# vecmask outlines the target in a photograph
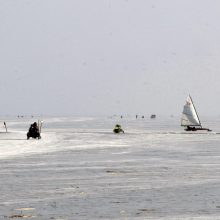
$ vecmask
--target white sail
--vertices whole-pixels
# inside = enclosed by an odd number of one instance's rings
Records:
[[[190,96],[189,95],[186,101],[186,104],[184,105],[181,121],[181,126],[201,126],[201,123],[198,116],[192,100]]]

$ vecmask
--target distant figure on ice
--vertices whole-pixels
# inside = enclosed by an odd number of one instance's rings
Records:
[[[36,122],[35,122],[32,124],[31,125],[27,134],[27,139],[29,139],[31,137],[36,139],[36,138],[40,139],[41,138],[38,126]]]
[[[157,118],[156,117],[155,113],[154,115],[153,113],[150,118],[153,119]]]
[[[113,132],[116,133],[120,133],[120,132],[124,133],[124,131],[121,127],[121,125],[117,124],[116,124],[114,129]]]

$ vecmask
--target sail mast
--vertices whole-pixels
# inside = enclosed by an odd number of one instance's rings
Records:
[[[189,96],[193,105],[195,111],[200,124],[200,125],[202,129],[202,125],[200,120],[196,109],[192,99],[189,93]]]

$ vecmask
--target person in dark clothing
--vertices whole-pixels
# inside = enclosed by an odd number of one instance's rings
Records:
[[[32,124],[31,125],[27,134],[27,139],[29,139],[31,137],[36,139],[36,138],[40,139],[41,138],[38,126],[36,122],[35,122]]]
[[[124,133],[124,131],[121,127],[121,125],[117,124],[116,124],[114,129],[113,132],[116,133],[120,133],[120,132]]]
[[[187,126],[188,127],[184,130],[187,131],[196,131],[196,128],[195,127]]]

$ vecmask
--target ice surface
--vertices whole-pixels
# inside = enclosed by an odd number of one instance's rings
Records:
[[[58,118],[44,118],[42,140],[26,140],[26,132],[33,119],[11,119],[7,121],[9,133],[0,132],[0,183],[1,187],[0,208],[0,220],[18,215],[22,216],[35,216],[35,219],[146,219],[220,219],[220,122],[219,118],[205,118],[204,124],[214,130],[213,132],[187,133],[179,126],[179,117],[159,117],[153,120],[147,118],[139,119],[128,117],[121,119],[117,117],[90,118],[62,117]],[[112,129],[116,123],[121,124],[126,134],[113,134]]]

